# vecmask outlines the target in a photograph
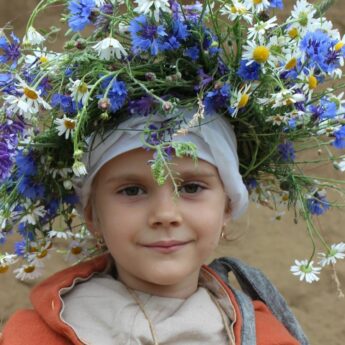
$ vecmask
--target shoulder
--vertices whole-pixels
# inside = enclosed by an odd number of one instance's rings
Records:
[[[18,311],[11,317],[5,325],[0,340],[0,345],[35,345],[39,344],[60,345],[71,345],[71,343],[63,337],[52,330],[50,328],[40,317],[34,310],[27,309]]]

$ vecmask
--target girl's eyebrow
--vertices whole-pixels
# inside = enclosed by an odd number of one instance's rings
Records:
[[[152,177],[151,175],[146,175],[134,173],[122,173],[124,174],[120,174],[111,176],[107,179],[106,179],[105,183],[108,184],[118,181],[136,181],[145,179],[149,178],[153,178]],[[212,178],[216,177],[216,174],[212,172],[193,171],[185,170],[187,171],[182,171],[176,172],[176,177],[183,180],[193,178]]]

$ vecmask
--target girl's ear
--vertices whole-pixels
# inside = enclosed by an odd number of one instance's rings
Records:
[[[84,217],[85,223],[89,231],[90,231],[94,234],[99,233],[98,229],[98,225],[97,218],[94,208],[94,206],[91,200],[90,198],[85,208],[84,209]]]
[[[232,211],[231,204],[231,200],[228,198],[227,198],[225,206],[224,215],[224,223],[226,223],[230,222],[231,218]]]

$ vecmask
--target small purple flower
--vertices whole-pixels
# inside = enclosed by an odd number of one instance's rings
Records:
[[[12,154],[7,144],[3,142],[0,142],[0,181],[4,181],[6,179],[10,176],[11,169],[13,165]]]
[[[345,149],[345,126],[342,126],[338,131],[334,132],[335,139],[333,143],[332,143],[335,148],[340,149]]]
[[[293,162],[296,156],[295,157],[295,152],[293,144],[291,141],[286,141],[285,143],[278,145],[278,152],[281,160],[285,162]]]
[[[162,39],[167,35],[165,28],[161,25],[157,25],[149,23],[146,16],[143,15],[133,19],[130,23],[129,31],[131,35],[132,41],[132,49],[135,54],[139,54],[142,52],[150,51],[151,55],[155,56],[164,48]]]
[[[1,36],[0,39],[0,50],[2,50],[2,54],[0,54],[0,63],[8,63],[8,62],[12,63],[11,68],[15,68],[17,64],[17,62],[21,54],[20,47],[20,41],[18,37],[13,33],[11,33],[11,37],[13,41],[13,42],[8,41],[5,36]]]
[[[128,107],[131,114],[134,115],[148,116],[152,111],[154,107],[155,103],[155,102],[154,98],[148,95],[144,96],[139,99],[130,101]]]
[[[330,205],[325,195],[323,195],[320,193],[316,192],[313,197],[307,199],[307,207],[311,214],[316,215],[321,215],[325,213],[330,207]]]
[[[195,90],[197,91],[201,89],[206,87],[208,84],[212,82],[214,78],[213,77],[209,75],[204,72],[203,68],[199,68],[198,70],[198,74],[199,84],[195,86]]]
[[[15,252],[18,256],[24,256],[24,255],[26,251],[26,241],[24,240],[20,241],[15,242],[14,248]]]
[[[111,77],[107,77],[102,83],[101,87],[104,89],[108,89],[109,85],[110,84],[111,84],[110,88],[107,94],[101,94],[97,96],[97,98],[102,99],[108,99],[110,103],[109,106],[109,111],[113,113],[114,113],[124,106],[127,96],[127,90],[125,82],[121,81],[117,81],[116,79]]]
[[[94,0],[70,0],[68,7],[71,15],[68,21],[68,24],[71,29],[76,32],[78,31],[82,31],[87,25],[91,24],[91,15],[92,11],[95,6]]]
[[[198,1],[196,1],[195,4],[191,5],[184,5],[183,8],[183,12],[187,20],[193,22],[197,22],[199,19],[203,9],[203,4]]]
[[[113,15],[114,11],[114,6],[111,4],[105,4],[99,8],[100,12],[100,13],[97,17],[95,22],[95,26],[98,28],[102,29],[104,31],[108,31],[108,28],[111,21],[109,17],[107,16]]]

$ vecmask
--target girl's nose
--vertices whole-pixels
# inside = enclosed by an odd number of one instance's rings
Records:
[[[180,226],[182,222],[182,218],[181,213],[179,209],[179,205],[178,197],[175,196],[170,186],[167,185],[161,186],[152,197],[152,201],[150,207],[149,217],[148,218],[149,226],[153,228],[158,228],[162,227],[167,229],[171,227],[176,227]]]

